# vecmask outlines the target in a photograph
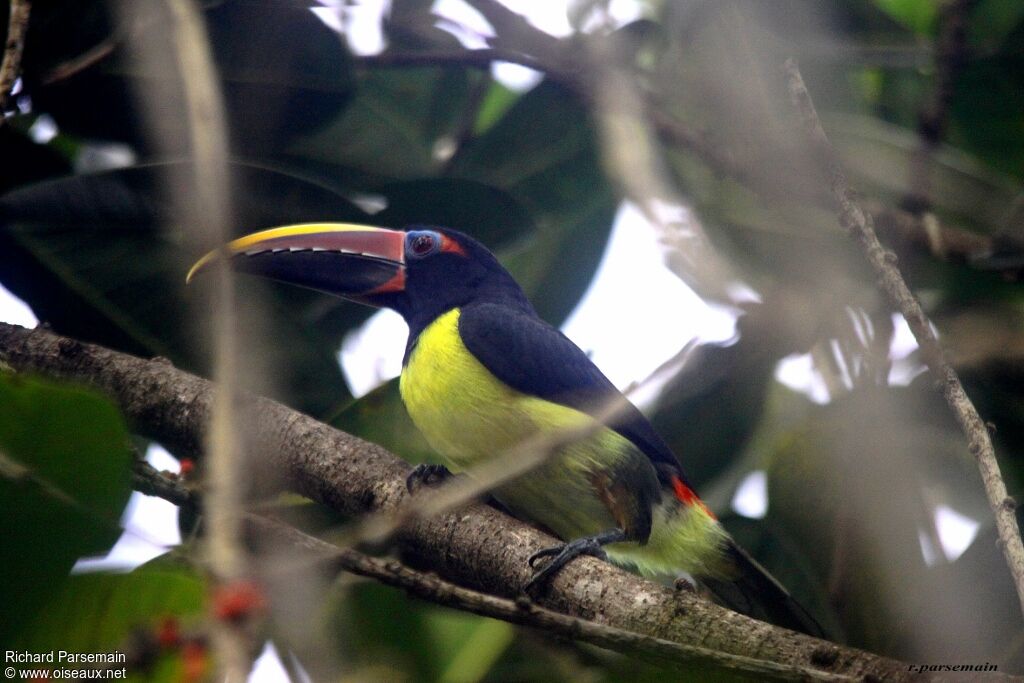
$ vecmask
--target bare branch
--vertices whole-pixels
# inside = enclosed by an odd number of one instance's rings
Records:
[[[1024,612],[1024,550],[1015,514],[1016,503],[1009,495],[1001,475],[988,429],[968,396],[932,330],[930,322],[897,268],[895,254],[883,247],[875,232],[872,218],[858,203],[821,124],[796,62],[790,58],[784,66],[791,97],[816,152],[827,165],[831,192],[837,204],[840,224],[857,239],[891,303],[905,318],[921,348],[923,359],[933,374],[941,383],[944,396],[967,439],[969,450],[976,459],[995,520],[1000,542]]]

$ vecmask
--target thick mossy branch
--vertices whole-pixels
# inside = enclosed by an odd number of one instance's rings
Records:
[[[651,637],[790,666],[803,667],[870,680],[902,681],[914,678],[905,663],[808,637],[748,618],[708,602],[691,593],[673,591],[590,557],[575,561],[558,574],[537,601],[541,606],[573,616]],[[138,433],[163,443],[179,454],[198,456],[209,420],[214,391],[210,382],[177,369],[164,361],[150,361],[60,336],[43,329],[30,330],[0,322],[0,360],[19,372],[39,374],[90,385],[114,398]],[[251,397],[242,411],[252,444],[260,444],[259,458],[294,490],[349,516],[396,510],[408,496],[404,481],[410,467],[387,450],[339,431],[268,399]],[[488,506],[476,504],[429,519],[414,520],[397,537],[410,563],[432,569],[447,580],[495,595],[514,597],[531,573],[526,559],[537,549],[554,543],[547,535]]]

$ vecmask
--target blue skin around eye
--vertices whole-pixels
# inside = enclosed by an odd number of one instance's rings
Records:
[[[441,243],[441,237],[439,233],[432,231],[412,231],[407,234],[406,241],[406,252],[415,258],[422,258],[433,254],[437,252]],[[425,236],[431,238],[431,248],[421,253],[415,250],[414,246],[417,240]]]

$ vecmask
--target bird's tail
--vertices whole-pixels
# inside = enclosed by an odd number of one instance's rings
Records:
[[[803,606],[798,603],[779,582],[741,548],[729,539],[726,550],[739,576],[733,579],[701,579],[720,601],[730,608],[751,617],[818,638],[825,638],[826,634],[820,625]]]

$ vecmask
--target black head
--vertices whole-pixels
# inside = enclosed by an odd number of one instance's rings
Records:
[[[401,297],[387,304],[402,314],[414,332],[421,329],[438,316],[454,308],[482,302],[503,304],[522,310],[533,311],[520,287],[490,251],[479,242],[465,234],[454,230],[424,226],[411,226],[406,232],[404,253],[405,257],[405,287]]]

